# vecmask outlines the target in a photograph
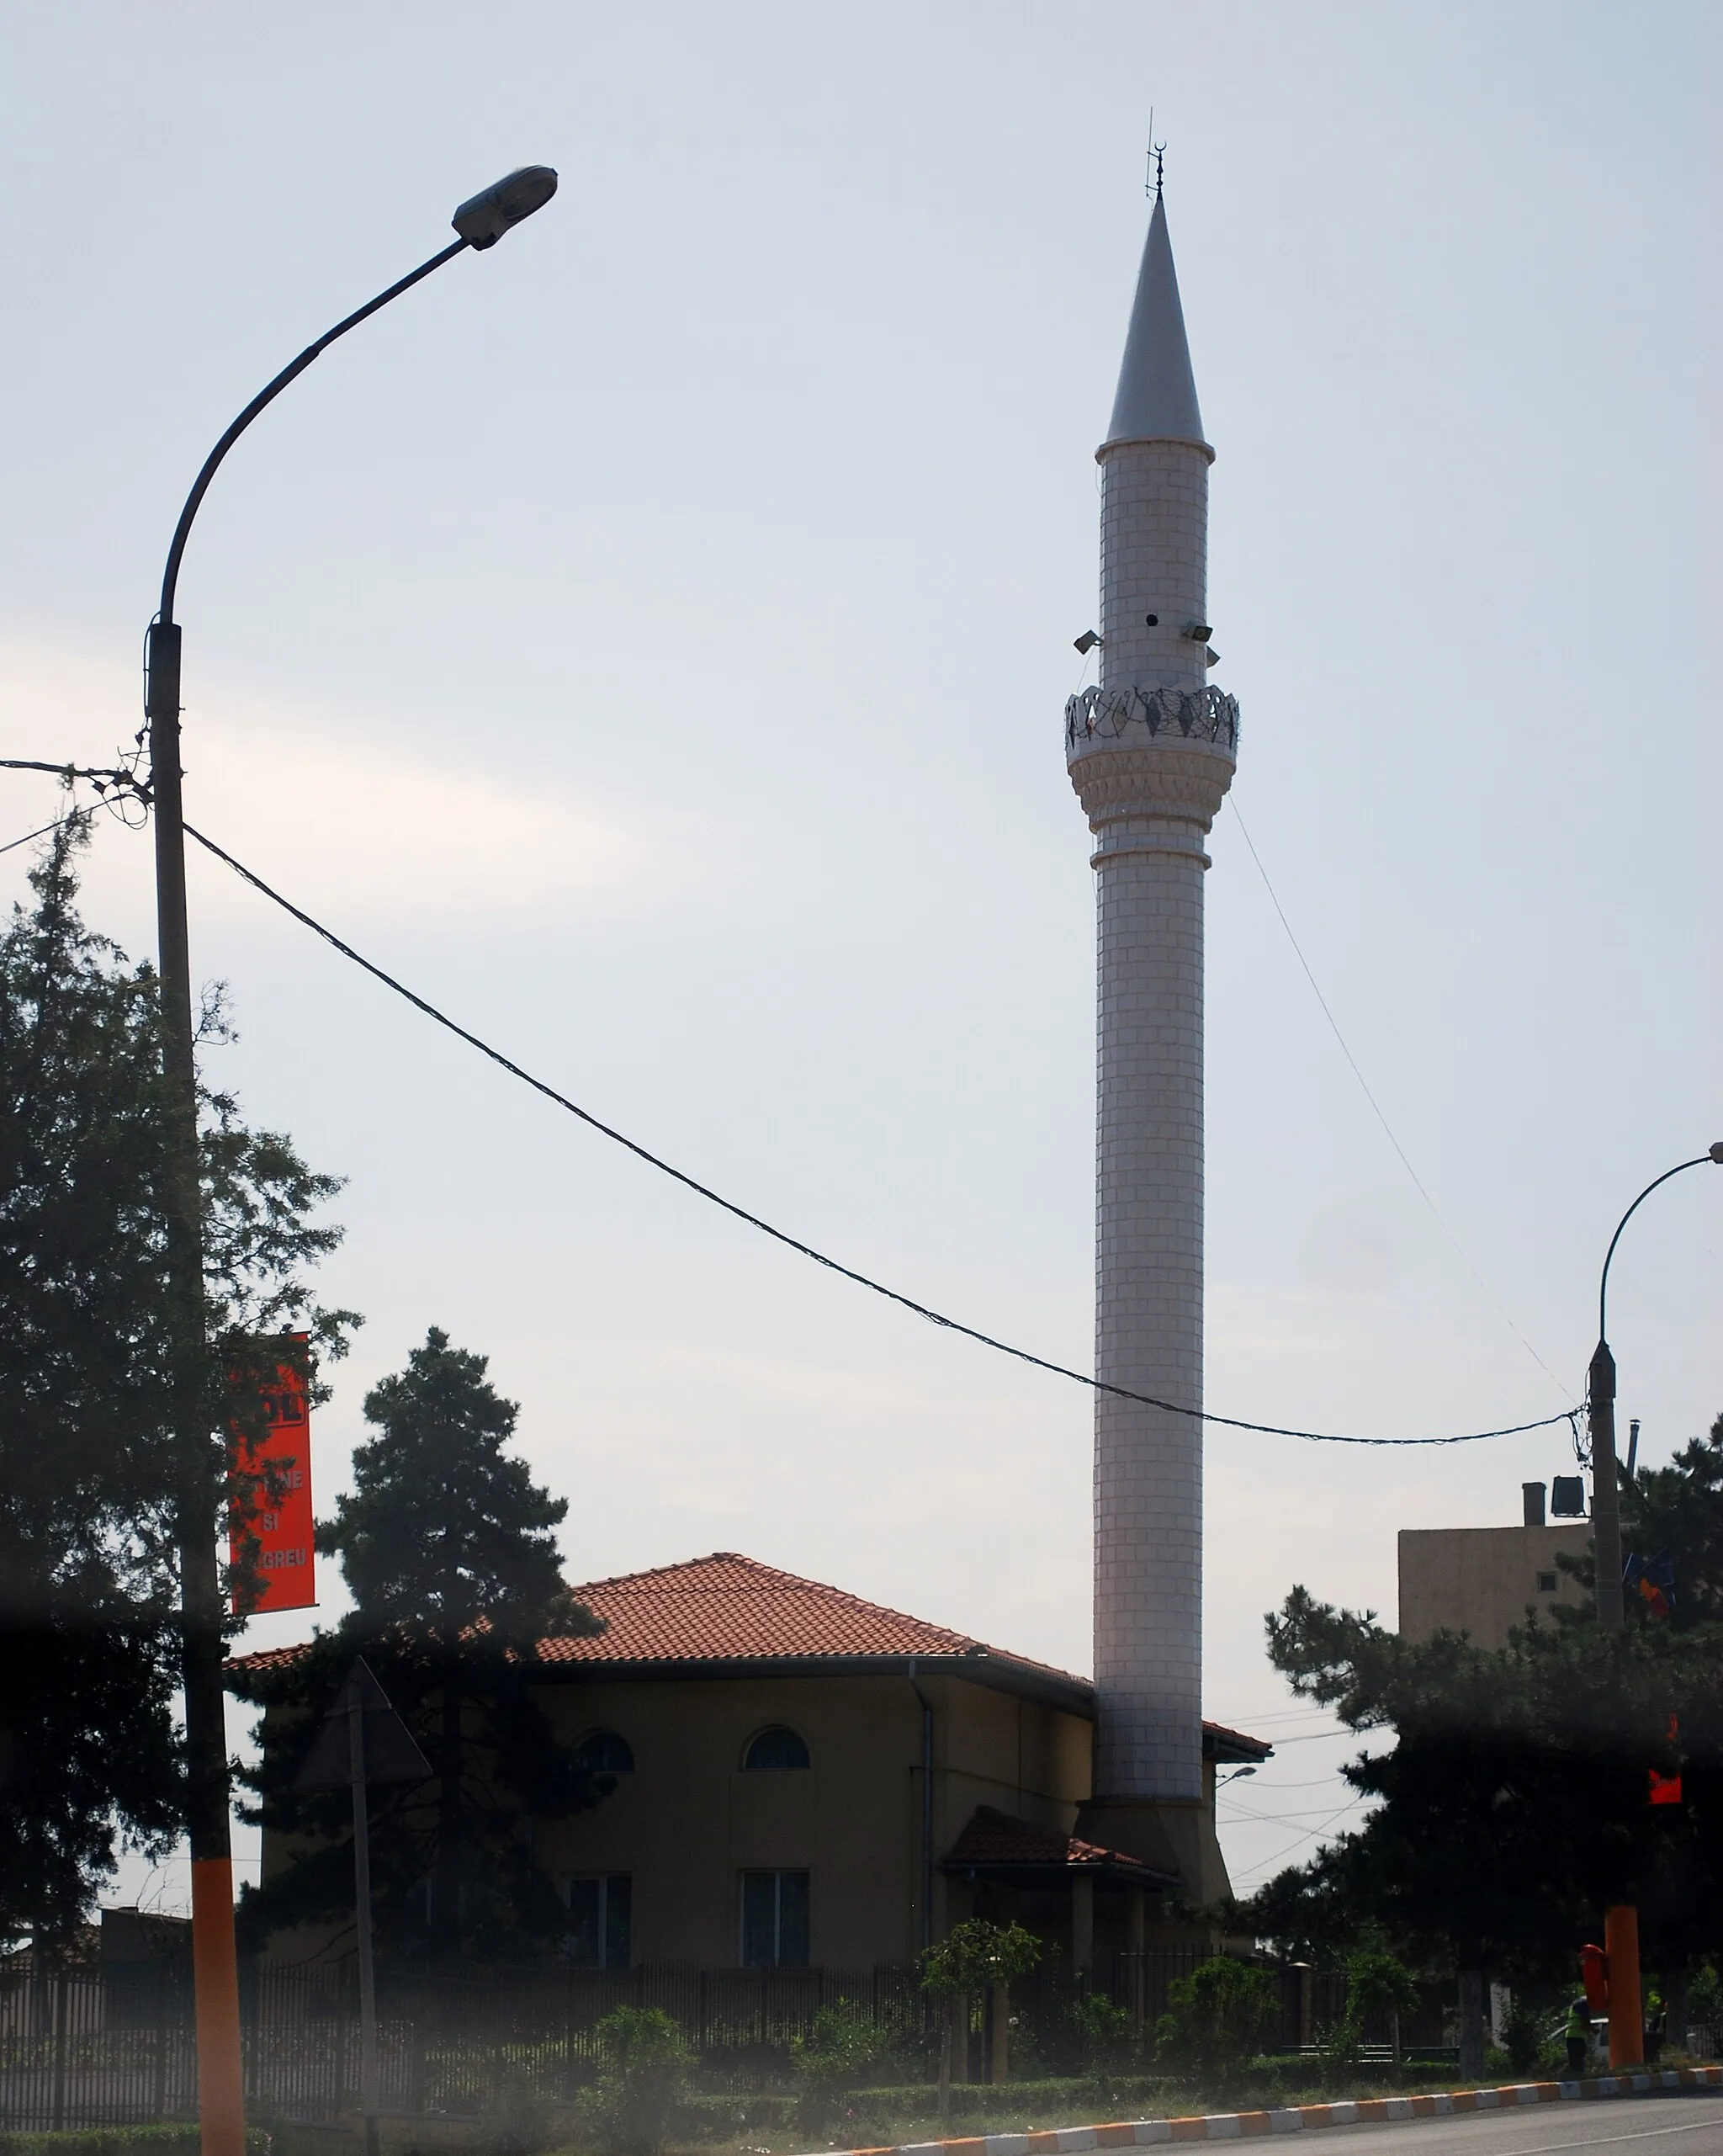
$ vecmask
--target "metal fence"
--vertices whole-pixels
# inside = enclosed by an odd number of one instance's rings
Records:
[[[376,1973],[382,2106],[392,2114],[469,2116],[514,2102],[566,2103],[591,2079],[598,2062],[597,2022],[619,2005],[661,2008],[682,2030],[708,2087],[744,2090],[782,2084],[793,2039],[807,2033],[821,2007],[848,2004],[880,2029],[906,2079],[932,2073],[940,2038],[939,2010],[911,1967],[883,1964],[870,1970],[704,1968],[649,1962],[628,1971],[506,1969],[453,1977],[385,1966]],[[140,2124],[192,2118],[196,2111],[196,2057],[190,1989],[183,1973],[167,1964],[72,1973],[0,1973],[0,2131]],[[241,2022],[247,2104],[257,2117],[324,2121],[357,2107],[359,2062],[357,1979],[350,1963],[292,1969],[249,1967],[241,1972]],[[1073,2070],[1077,2063],[1070,2008],[1089,1986],[1049,1966],[1013,1984],[1014,2041],[1047,2070]],[[1141,2026],[1153,2026],[1171,1983],[1207,1957],[1195,1947],[1117,1957],[1105,1987]],[[985,2071],[979,2010],[969,2072]]]
[[[507,1971],[451,1978],[384,1969],[378,1971],[379,2059],[383,2105],[390,2112],[461,2115],[517,2099],[567,2101],[592,2077],[598,2058],[597,2021],[620,2005],[662,2008],[676,2021],[713,2082],[768,2080],[820,2007],[846,2002],[867,2015],[906,2056],[925,2052],[931,2041],[931,2006],[911,1969],[707,1969],[646,1963],[627,1973]],[[86,1973],[0,1978],[0,2128],[14,2132],[189,2119],[196,2111],[196,2056],[190,1990],[172,1974],[127,1971],[122,1978]],[[357,2104],[359,2058],[357,1984],[350,1967],[247,1971],[241,1983],[241,2024],[247,2103],[257,2116],[326,2121]]]

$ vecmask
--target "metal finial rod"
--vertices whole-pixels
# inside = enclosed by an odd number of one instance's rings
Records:
[[[1164,163],[1165,144],[1164,142],[1151,146],[1155,167],[1154,194],[1158,199],[1164,191]]]

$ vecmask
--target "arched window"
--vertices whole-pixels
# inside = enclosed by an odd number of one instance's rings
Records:
[[[807,1744],[798,1733],[785,1725],[774,1725],[760,1731],[749,1743],[742,1762],[745,1771],[780,1771],[806,1770],[811,1766]]]
[[[630,1746],[623,1737],[612,1729],[600,1729],[591,1731],[582,1738],[575,1750],[575,1764],[589,1772],[612,1774],[633,1772],[635,1762]]]

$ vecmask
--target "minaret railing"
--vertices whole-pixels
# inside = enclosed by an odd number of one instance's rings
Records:
[[[1239,707],[1238,698],[1210,685],[1191,692],[1168,687],[1113,690],[1091,686],[1068,699],[1065,714],[1068,750],[1084,741],[1124,739],[1132,730],[1142,730],[1153,739],[1164,730],[1176,730],[1182,737],[1209,741],[1236,753],[1239,731]]]

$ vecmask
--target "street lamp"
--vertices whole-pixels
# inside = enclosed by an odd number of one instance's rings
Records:
[[[1625,1225],[1647,1196],[1678,1174],[1708,1162],[1723,1165],[1723,1140],[1702,1155],[1682,1162],[1657,1178],[1642,1191],[1623,1215],[1608,1247],[1600,1277],[1598,1341],[1588,1371],[1588,1425],[1593,1463],[1593,1511],[1596,1617],[1601,1628],[1620,1628],[1624,1619],[1618,1476],[1614,1439],[1615,1362],[1607,1341],[1607,1292],[1610,1265]]]
[[[458,239],[311,343],[247,406],[217,442],[199,474],[180,515],[166,560],[159,612],[148,631],[146,709],[149,725],[165,1070],[170,1098],[167,1244],[179,1478],[175,1496],[180,1568],[187,1777],[186,1815],[192,1861],[194,1960],[202,2156],[244,2156],[244,2124],[230,1835],[230,1792],[224,1722],[222,1613],[217,1535],[225,1472],[225,1447],[209,1426],[194,1032],[187,923],[180,737],[181,630],[173,616],[178,576],[191,526],[217,470],[239,436],[329,345],[464,251],[484,251],[554,194],[558,176],[549,167],[529,166],[512,173],[461,204],[452,220]]]

